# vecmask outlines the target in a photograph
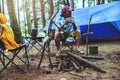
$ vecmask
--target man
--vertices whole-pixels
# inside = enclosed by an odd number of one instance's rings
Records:
[[[81,34],[79,30],[77,30],[77,27],[74,21],[74,18],[71,16],[72,12],[71,13],[72,9],[70,6],[65,6],[62,8],[61,15],[61,16],[59,20],[58,21],[58,26],[60,26],[56,28],[58,28],[55,33],[55,41],[57,49],[56,57],[57,55],[58,57],[61,51],[60,50],[60,41],[64,36],[65,39],[70,36],[67,36],[72,32],[74,32],[74,35],[76,47],[76,52],[79,52],[80,51],[79,48],[80,45],[78,44],[80,44]]]

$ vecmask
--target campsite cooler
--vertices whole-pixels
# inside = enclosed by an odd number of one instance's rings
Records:
[[[98,46],[96,45],[92,45],[94,46],[89,46],[89,54],[98,54]]]

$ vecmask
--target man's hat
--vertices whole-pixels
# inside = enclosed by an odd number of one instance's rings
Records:
[[[62,12],[71,11],[72,11],[72,8],[69,6],[65,6],[62,8]]]

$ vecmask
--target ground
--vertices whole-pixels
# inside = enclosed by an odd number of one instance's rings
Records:
[[[106,73],[102,73],[95,70],[91,68],[86,68],[78,72],[74,71],[74,70],[66,72],[64,72],[60,71],[60,72],[55,69],[50,69],[51,73],[48,73],[45,71],[49,69],[47,65],[48,65],[48,58],[46,57],[45,56],[40,69],[37,69],[38,64],[39,62],[39,58],[34,58],[34,60],[31,60],[30,58],[30,62],[29,71],[26,73],[22,73],[13,68],[9,67],[10,70],[8,72],[7,70],[3,71],[0,75],[0,80],[120,80],[120,41],[110,41],[108,42],[104,42],[92,43],[88,45],[97,45],[98,47],[98,54],[96,55],[100,55],[105,57],[105,59],[103,60],[93,60],[95,61],[91,60],[95,63],[101,68],[106,71]],[[85,51],[86,47],[86,45],[85,44],[81,44],[81,49]],[[51,45],[51,53],[53,50],[53,54],[56,50],[55,48],[54,45]],[[55,59],[55,57],[52,57],[52,61],[56,60]]]

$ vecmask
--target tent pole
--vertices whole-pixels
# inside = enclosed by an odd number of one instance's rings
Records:
[[[86,55],[88,55],[88,42],[89,34],[88,34],[86,36]],[[87,32],[87,33],[91,32],[90,31],[90,26],[92,19],[93,14],[92,16],[91,14],[89,21]]]

